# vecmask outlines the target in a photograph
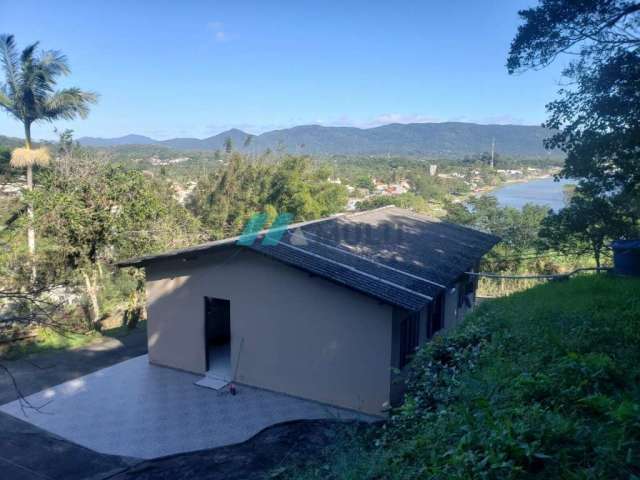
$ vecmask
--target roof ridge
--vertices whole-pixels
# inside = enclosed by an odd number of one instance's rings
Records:
[[[386,209],[395,208],[400,208],[393,204],[388,204],[390,205],[386,205],[372,209],[368,210],[366,210],[350,213],[340,214],[343,216],[347,218],[349,218],[375,212]]]

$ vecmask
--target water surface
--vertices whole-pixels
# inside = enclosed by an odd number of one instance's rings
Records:
[[[526,204],[530,203],[547,206],[557,211],[565,206],[564,197],[563,186],[573,183],[564,179],[557,182],[552,178],[546,178],[517,183],[507,184],[489,193],[496,197],[501,206],[508,206],[520,209]]]

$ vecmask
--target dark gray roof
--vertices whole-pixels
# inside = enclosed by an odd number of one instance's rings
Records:
[[[263,245],[264,231],[249,248],[283,262],[372,296],[385,302],[411,310],[421,309],[472,266],[498,242],[499,238],[473,229],[445,222],[396,207],[386,207],[354,214],[330,217],[316,221],[290,225],[276,245]],[[195,255],[238,242],[235,237],[182,250],[120,262],[119,266],[142,266],[167,258]]]

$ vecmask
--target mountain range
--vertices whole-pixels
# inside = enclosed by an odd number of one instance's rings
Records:
[[[192,138],[176,138],[165,140],[157,140],[141,135],[130,135],[114,138],[81,137],[77,140],[84,146],[104,148],[132,145],[148,145],[163,146],[178,150],[210,151],[224,148],[227,138],[231,139],[234,149],[242,151],[262,152],[268,149],[299,153],[327,155],[405,155],[435,157],[454,157],[477,154],[490,151],[492,142],[495,141],[495,150],[502,155],[520,157],[539,157],[558,156],[560,152],[547,152],[542,141],[550,135],[550,131],[540,126],[506,125],[488,125],[459,122],[438,123],[390,124],[372,128],[336,127],[308,125],[270,131],[255,136],[238,129],[232,129],[204,139]]]

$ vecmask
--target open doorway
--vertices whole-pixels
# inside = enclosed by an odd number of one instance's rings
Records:
[[[205,342],[207,366],[207,376],[219,380],[225,384],[231,380],[230,337],[230,300],[209,297],[205,297]]]

